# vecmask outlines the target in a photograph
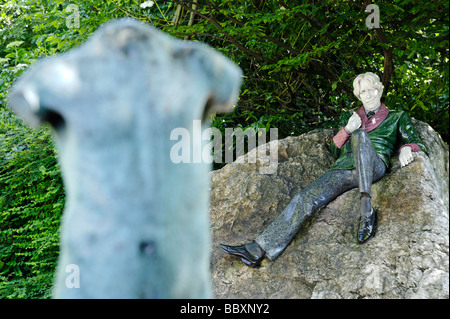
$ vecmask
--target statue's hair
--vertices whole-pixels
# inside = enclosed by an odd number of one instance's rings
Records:
[[[367,80],[371,82],[372,86],[380,91],[379,95],[381,95],[384,87],[380,80],[380,78],[375,74],[371,72],[365,72],[367,73],[360,74],[357,76],[353,82],[354,91],[353,92],[355,96],[359,99],[360,99],[360,81],[363,80]]]

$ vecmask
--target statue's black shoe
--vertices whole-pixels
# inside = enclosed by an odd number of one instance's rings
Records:
[[[239,246],[231,246],[220,244],[221,249],[226,253],[235,257],[239,258],[246,264],[251,267],[255,268],[259,267],[263,258],[265,253],[259,246],[259,245],[254,242]]]
[[[361,216],[358,233],[357,234],[357,239],[359,244],[362,244],[366,242],[374,235],[375,231],[376,213],[374,209],[372,208],[370,213],[365,215],[366,216]]]

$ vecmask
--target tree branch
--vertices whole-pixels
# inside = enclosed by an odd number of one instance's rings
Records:
[[[206,20],[210,22],[215,26],[224,34],[227,39],[237,47],[250,55],[263,61],[269,63],[274,63],[274,61],[272,60],[267,58],[260,53],[251,50],[246,47],[240,43],[226,32],[222,26],[214,19],[205,15],[202,13],[188,6],[187,6],[183,3],[180,1],[174,0],[172,1],[176,3]]]
[[[392,75],[394,71],[393,60],[393,48],[395,48],[391,45],[387,49],[383,46],[384,60],[384,61],[382,81],[385,91],[386,92],[387,92],[390,86],[390,82]],[[380,28],[375,28],[375,29],[379,42],[383,44],[389,44],[389,43],[383,30],[380,25]]]

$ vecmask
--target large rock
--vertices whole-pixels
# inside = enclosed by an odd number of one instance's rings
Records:
[[[217,171],[212,172],[211,211],[213,242],[212,267],[213,288],[216,298],[449,298],[449,206],[448,202],[449,162],[448,148],[437,133],[428,125],[419,121],[413,122],[429,152],[428,156],[422,152],[414,153],[415,160],[407,167],[401,168],[397,157],[392,158],[392,168],[384,178],[373,186],[373,204],[378,212],[378,225],[375,237],[362,246],[357,243],[355,237],[359,216],[359,195],[356,189],[343,194],[320,211],[304,225],[287,249],[274,262],[265,258],[260,269],[250,268],[237,259],[224,254],[217,247],[219,243],[240,244],[253,240],[285,208],[292,196],[326,171],[334,161],[329,150],[330,142],[336,131],[332,129],[318,130],[296,137],[291,137],[269,143],[278,143],[278,166],[276,174],[264,175],[259,173],[259,167],[265,163],[248,164],[248,158],[256,155],[256,148],[244,157],[244,165],[234,162]]]

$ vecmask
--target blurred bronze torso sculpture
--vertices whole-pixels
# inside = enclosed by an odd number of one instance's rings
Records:
[[[10,92],[9,105],[28,122],[36,126],[46,121],[55,127],[59,161],[67,195],[66,204],[63,216],[59,259],[54,292],[56,298],[206,298],[212,296],[209,269],[210,258],[209,201],[209,164],[201,163],[193,165],[172,163],[170,156],[171,145],[170,134],[176,128],[192,129],[193,121],[207,118],[208,113],[230,111],[237,98],[241,80],[241,70],[225,57],[205,46],[193,42],[176,40],[149,26],[131,19],[108,22],[82,45],[66,54],[46,59],[34,66],[23,75]],[[78,269],[80,278],[78,288],[67,283],[72,269]]]

